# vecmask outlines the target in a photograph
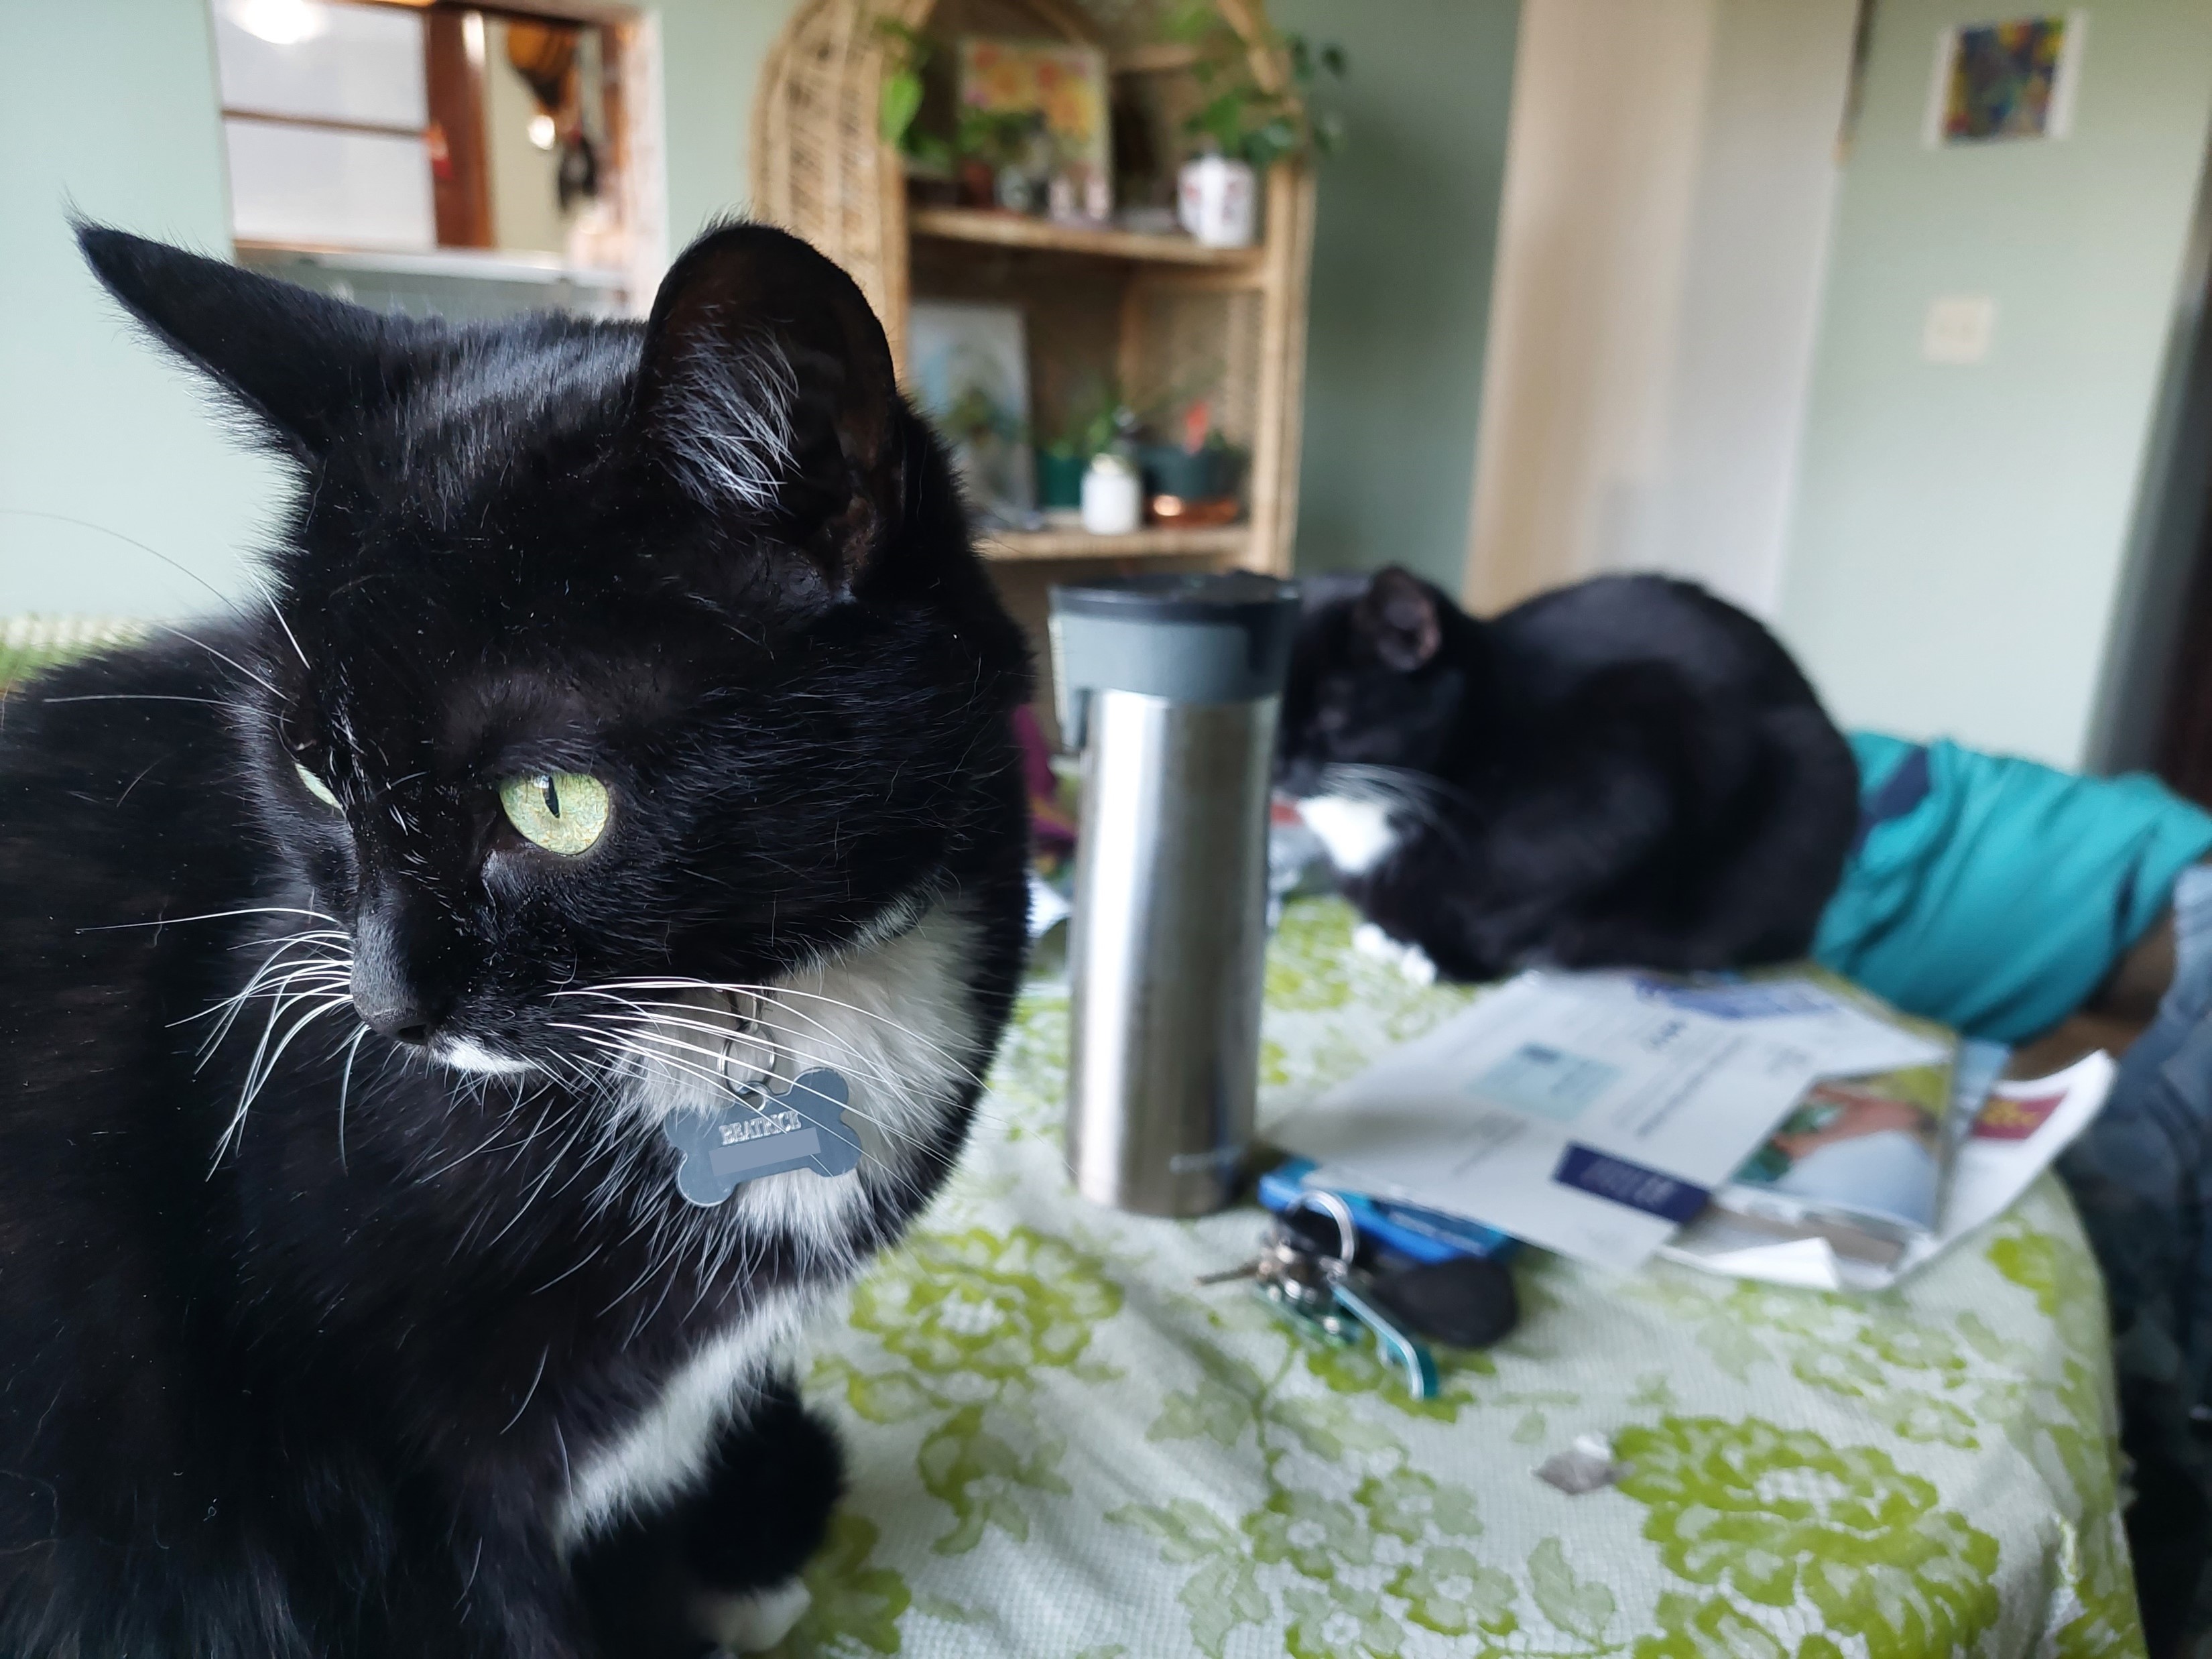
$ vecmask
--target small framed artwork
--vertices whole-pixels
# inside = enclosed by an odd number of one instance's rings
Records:
[[[2064,138],[2069,133],[2087,27],[2087,13],[2076,11],[1947,27],[1940,33],[1924,139],[1931,148],[2039,138]]]
[[[1044,202],[1006,200],[1006,175],[1036,175],[1030,188],[1066,198],[1054,216],[1103,220],[1111,210],[1111,160],[1107,64],[1103,52],[1096,46],[1068,42],[967,38],[959,42],[960,149],[988,159],[1001,175],[1000,206],[1038,210]]]
[[[1034,511],[1035,490],[1030,436],[1030,400],[1024,317],[1018,306],[917,299],[911,306],[908,338],[912,386],[923,411],[949,446],[971,505],[988,520],[1004,527],[1025,526]]]

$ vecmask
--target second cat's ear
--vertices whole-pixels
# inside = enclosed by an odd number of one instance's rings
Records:
[[[1440,647],[1442,628],[1438,595],[1427,583],[1400,567],[1392,566],[1376,573],[1355,607],[1356,622],[1379,659],[1388,666],[1401,673],[1411,673],[1431,660]]]
[[[101,226],[80,222],[76,228],[79,248],[101,283],[162,342],[202,369],[252,416],[266,436],[306,461],[314,461],[410,386],[420,351],[434,343],[434,325],[389,318],[228,264]]]
[[[768,226],[734,223],[707,234],[684,252],[664,279],[649,318],[633,415],[635,430],[684,493],[710,511],[763,519],[810,558],[835,592],[846,592],[894,526],[905,489],[897,392],[885,334],[863,295],[846,272],[801,240]]]

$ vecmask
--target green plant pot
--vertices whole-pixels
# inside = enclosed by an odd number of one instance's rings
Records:
[[[1147,445],[1140,447],[1137,456],[1148,494],[1176,496],[1186,501],[1212,500],[1231,495],[1237,492],[1243,459],[1240,453],[1224,447],[1211,447],[1191,452],[1173,445]]]
[[[1042,448],[1036,451],[1036,472],[1041,508],[1080,508],[1083,478],[1091,459],[1086,455],[1060,455]]]

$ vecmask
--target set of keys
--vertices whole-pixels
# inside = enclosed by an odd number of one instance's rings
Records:
[[[1402,1373],[1407,1392],[1419,1400],[1434,1398],[1439,1391],[1438,1370],[1428,1345],[1388,1310],[1372,1278],[1357,1266],[1358,1228],[1348,1206],[1334,1194],[1317,1191],[1303,1194],[1297,1207],[1273,1221],[1263,1236],[1260,1254],[1236,1267],[1200,1276],[1197,1283],[1205,1286],[1250,1279],[1270,1303],[1297,1324],[1328,1341],[1348,1345],[1363,1325],[1371,1334],[1382,1357]],[[1336,1248],[1334,1255],[1301,1223],[1307,1211],[1335,1224]]]

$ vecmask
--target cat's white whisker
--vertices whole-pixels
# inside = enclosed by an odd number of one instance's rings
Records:
[[[256,577],[253,583],[267,604],[270,614],[290,644],[302,667],[313,672],[312,665],[296,636],[283,617],[276,595],[266,582]]]
[[[687,989],[747,995],[773,1000],[788,996],[804,998],[829,1005],[878,1022],[904,1036],[934,1051],[937,1055],[959,1069],[963,1079],[981,1085],[982,1079],[940,1043],[879,1011],[825,994],[784,983],[743,983],[671,977],[667,978],[602,981],[600,989]]]
[[[342,920],[321,910],[287,906],[254,906],[179,917],[161,917],[147,921],[82,927],[76,931],[83,933],[178,926],[193,922],[264,915],[305,915],[343,927]]]
[[[301,981],[331,989],[349,978],[349,966],[325,957],[307,963],[283,963],[283,947],[265,959],[237,994],[180,1024],[220,1013],[221,1018],[199,1050],[202,1067],[230,1031],[247,1002],[256,995],[267,994],[280,1000]]]
[[[641,1002],[605,993],[588,992],[580,994],[600,995],[633,1010],[639,1028],[649,1031],[658,1025],[685,1030],[769,1051],[771,1057],[780,1049],[797,1058],[847,1071],[853,1075],[896,1091],[902,1086],[901,1080],[872,1059],[860,1054],[828,1028],[796,1010],[778,1009],[798,1015],[838,1053],[826,1057],[805,1053],[783,1043],[765,1043],[750,1034],[754,1030],[815,1041],[802,1031],[767,1019],[759,1011],[744,1017],[744,1025],[725,1028],[712,1022],[653,1010],[680,1010],[686,1013],[699,1012],[694,1005],[666,1002]],[[725,1054],[721,1058],[735,1065],[733,1057]],[[766,1071],[768,1066],[754,1066],[753,1070]]]
[[[716,1062],[718,1074],[725,1076],[734,1060],[726,1052],[683,1043],[665,1035],[662,1027],[686,1030],[787,1055],[801,1062],[830,1066],[898,1094],[905,1088],[902,1080],[876,1060],[862,1054],[818,1020],[777,1004],[766,1005],[806,1020],[811,1032],[769,1020],[760,1007],[744,1018],[743,1024],[726,1027],[711,1021],[685,1017],[700,1012],[694,1004],[640,1001],[602,992],[586,992],[617,1003],[632,1012],[624,1030],[642,1034],[647,1041],[682,1047]],[[795,1046],[792,1042],[763,1042],[751,1033],[767,1031],[781,1038],[826,1043],[833,1052],[824,1054]],[[755,1066],[751,1070],[765,1072],[769,1066]]]
[[[248,1001],[257,995],[283,996],[301,979],[324,980],[332,983],[346,975],[337,965],[319,959],[313,963],[285,964],[279,961],[280,951],[264,962],[236,994],[180,1024],[216,1014],[222,1016],[199,1050],[203,1065],[228,1035]]]
[[[238,1107],[216,1144],[209,1174],[211,1179],[227,1152],[242,1134],[248,1111],[282,1056],[301,1031],[322,1016],[351,1002],[349,994],[328,994],[295,1021],[270,1049],[270,1040],[282,1015],[300,1000],[314,996],[311,991],[277,1001],[272,1007],[270,1016],[248,1071]]]
[[[349,1171],[345,1140],[345,1121],[351,1075],[360,1047],[372,1029],[362,1023],[347,1046],[337,1109],[337,1150],[342,1174]]]
[[[202,649],[234,669],[282,702],[288,701],[276,685],[268,679],[247,668],[235,659],[173,624],[156,623],[167,632]]]

